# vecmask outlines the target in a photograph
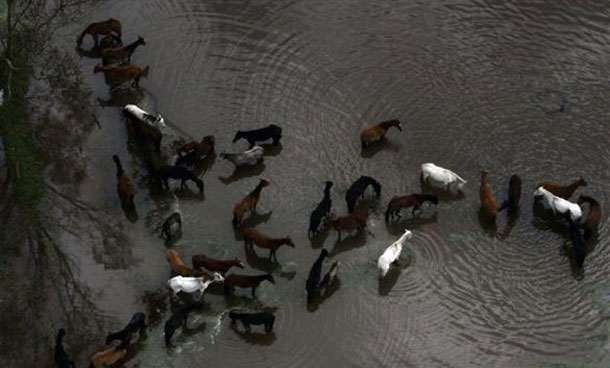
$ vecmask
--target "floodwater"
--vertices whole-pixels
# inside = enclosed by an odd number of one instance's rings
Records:
[[[65,28],[61,42],[73,49],[75,36],[87,23],[113,17],[122,20],[124,43],[143,35],[148,44],[138,49],[131,61],[151,69],[137,93],[110,94],[101,75],[91,73],[98,59],[80,56],[84,83],[90,87],[99,123],[84,146],[88,174],[77,195],[81,200],[106,211],[126,238],[99,239],[92,248],[74,241],[70,251],[82,280],[96,292],[96,305],[113,327],[121,327],[137,309],[160,315],[146,339],[135,344],[125,366],[171,367],[556,367],[570,364],[597,367],[610,365],[608,314],[610,262],[609,233],[605,214],[583,271],[573,267],[571,243],[566,228],[534,213],[532,193],[537,182],[548,179],[567,183],[583,175],[589,186],[578,190],[599,199],[605,212],[610,206],[610,151],[607,133],[609,91],[610,11],[604,2],[590,1],[346,1],[125,0],[100,2],[78,23]],[[182,238],[166,246],[155,229],[168,213],[173,197],[149,183],[143,157],[151,154],[130,134],[119,107],[133,102],[166,118],[162,160],[172,162],[172,143],[181,137],[188,140],[214,134],[218,153],[245,150],[245,142],[231,143],[236,130],[258,128],[273,122],[283,127],[282,147],[269,147],[263,164],[240,172],[219,157],[203,166],[204,195],[173,186],[185,219]],[[177,250],[188,264],[193,253],[248,261],[244,273],[273,272],[276,284],[263,283],[254,301],[245,289],[226,299],[218,287],[205,294],[205,308],[191,317],[188,330],[174,337],[176,348],[168,350],[163,345],[163,326],[170,308],[164,289],[170,272],[164,256],[168,246]],[[332,180],[333,213],[346,214],[345,191],[361,174],[375,177],[383,187],[379,201],[369,192],[363,205],[372,208],[366,231],[346,236],[337,244],[335,232],[324,233],[310,242],[307,236],[309,214],[322,197],[323,181]],[[453,170],[468,180],[464,198],[445,198],[413,220],[406,210],[401,221],[386,225],[382,215],[391,196],[420,192],[419,166],[428,161]],[[263,191],[256,216],[247,222],[272,236],[290,235],[297,247],[278,250],[279,266],[267,261],[267,251],[246,255],[241,237],[231,224],[233,205],[256,185],[261,176],[273,183]],[[500,215],[496,230],[483,225],[479,217],[478,181],[481,169],[490,169],[490,184],[500,201],[506,196],[510,174],[519,174],[523,181],[522,209],[516,218]],[[305,301],[305,279],[322,246],[331,252],[323,268],[340,259],[339,279],[330,293],[308,308]],[[226,314],[232,307],[277,307],[274,334],[265,335],[255,326],[251,335],[231,326]],[[119,204],[112,154],[118,154],[137,186],[137,216],[125,216]],[[380,283],[375,260],[401,234],[406,227],[414,232],[404,250],[402,266]],[[386,143],[362,153],[358,133],[365,124],[394,118],[402,120],[403,132],[389,130]],[[160,294],[151,310],[144,309],[143,295]]]

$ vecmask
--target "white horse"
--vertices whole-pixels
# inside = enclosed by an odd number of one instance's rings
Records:
[[[167,285],[172,289],[174,298],[178,293],[178,292],[182,291],[186,293],[193,293],[199,290],[200,296],[201,296],[205,290],[211,283],[216,282],[220,282],[224,281],[224,277],[215,271],[213,279],[206,281],[205,277],[190,277],[176,276],[167,281]]]
[[[577,204],[564,199],[560,197],[554,195],[541,186],[535,190],[534,195],[536,197],[544,197],[548,206],[552,209],[555,214],[559,213],[564,215],[568,212],[572,221],[578,221],[582,216],[582,211],[581,207]]]
[[[264,148],[260,146],[255,146],[250,149],[241,153],[223,153],[219,156],[232,162],[236,166],[255,165],[263,158]]]
[[[135,118],[150,125],[158,128],[162,128],[166,127],[165,121],[161,114],[155,116],[143,110],[137,106],[132,104],[129,104],[124,107],[124,111],[128,113]]]
[[[412,232],[406,229],[405,230],[404,234],[396,241],[385,250],[383,254],[379,257],[378,262],[378,267],[380,271],[380,277],[385,277],[389,270],[391,264],[397,260],[401,253],[404,242],[412,237]]]
[[[464,188],[462,187],[468,182],[462,178],[453,171],[440,167],[432,163],[425,163],[421,165],[422,177],[423,181],[433,187],[450,191],[452,194],[456,195]]]

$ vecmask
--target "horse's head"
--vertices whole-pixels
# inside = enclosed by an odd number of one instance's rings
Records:
[[[242,134],[243,134],[241,130],[238,130],[232,142],[235,143],[240,139],[242,138]]]
[[[272,275],[270,274],[266,274],[265,276],[265,280],[269,281],[270,283],[275,284],[275,281]]]
[[[295,248],[295,245],[290,237],[286,237],[284,240],[285,244],[288,246]]]
[[[392,126],[396,127],[399,131],[402,131],[402,129],[400,121],[397,118],[396,120],[392,120]]]
[[[213,279],[214,282],[220,282],[224,281],[224,277],[219,273],[218,272],[214,272]]]
[[[587,182],[585,181],[583,177],[580,177],[578,181],[578,184],[581,186],[585,186],[585,187],[587,186]]]
[[[144,38],[140,36],[139,36],[137,40],[137,43],[140,45],[146,45],[146,42]]]
[[[260,179],[260,181],[259,185],[261,185],[261,187],[266,187],[270,185],[270,182],[269,181],[264,179]]]
[[[331,181],[326,181],[325,184],[325,189],[329,189],[335,184]]]
[[[243,262],[242,262],[236,257],[235,259],[234,257],[233,263],[234,261],[234,266],[240,268],[244,269],[244,265]]]

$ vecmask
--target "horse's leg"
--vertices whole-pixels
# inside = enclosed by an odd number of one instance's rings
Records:
[[[255,298],[255,294],[257,286],[256,286],[252,288],[252,297]]]
[[[186,179],[181,179],[181,189],[185,189],[186,187]]]
[[[250,324],[244,321],[242,321],[247,332],[250,333],[251,331],[251,329]]]
[[[271,249],[270,248],[269,257],[269,261],[271,261],[272,257],[274,254],[273,250]]]
[[[97,47],[98,45],[99,37],[97,33],[92,33],[92,35],[94,39],[94,47]]]

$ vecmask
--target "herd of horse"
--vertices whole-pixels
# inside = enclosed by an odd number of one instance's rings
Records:
[[[192,267],[186,266],[175,249],[168,249],[166,257],[173,276],[166,282],[173,299],[185,294],[194,294],[197,300],[175,310],[165,324],[165,345],[170,348],[173,333],[182,326],[186,326],[188,314],[203,307],[202,300],[204,292],[212,283],[221,283],[227,295],[237,288],[251,289],[252,298],[256,298],[256,290],[262,282],[276,283],[271,273],[252,276],[229,272],[233,268],[244,268],[244,263],[238,259],[216,259],[203,254],[193,255],[191,259]],[[575,252],[577,266],[583,268],[587,243],[593,239],[601,218],[600,204],[593,197],[581,195],[576,203],[568,201],[578,187],[588,185],[582,178],[568,185],[545,181],[536,186],[534,197],[542,200],[553,212],[560,223],[567,224]],[[135,88],[145,69],[131,63],[131,58],[136,48],[147,43],[142,37],[127,46],[122,46],[120,21],[113,19],[91,24],[79,35],[77,42],[80,47],[86,34],[93,36],[94,48],[101,48],[102,64],[95,67],[95,72],[104,72],[108,84],[113,88],[130,83]],[[315,237],[320,230],[335,229],[339,240],[342,233],[363,230],[367,226],[368,212],[366,206],[357,206],[370,186],[378,199],[381,195],[382,185],[372,177],[362,176],[350,185],[345,195],[347,214],[335,217],[332,210],[331,188],[334,184],[331,180],[324,183],[322,198],[310,215],[308,237]],[[451,170],[425,162],[421,167],[422,188],[429,188],[428,193],[412,193],[391,198],[385,212],[385,221],[390,222],[400,218],[402,209],[411,209],[411,216],[416,217],[426,203],[437,205],[441,195],[461,196],[467,181]],[[201,141],[186,142],[176,149],[177,158],[174,164],[155,167],[148,164],[150,178],[169,191],[169,179],[179,180],[183,189],[190,180],[203,192],[204,182],[189,168],[202,160],[215,154],[216,137],[207,134]],[[269,251],[269,260],[277,262],[276,252],[283,246],[296,247],[290,236],[272,237],[253,227],[242,227],[244,217],[248,212],[255,213],[263,189],[270,185],[269,181],[261,178],[255,188],[234,205],[232,224],[243,235],[246,251],[255,246]],[[233,143],[243,139],[250,145],[245,152],[223,153],[220,157],[228,160],[238,167],[255,165],[262,159],[264,148],[257,144],[269,141],[278,146],[282,135],[282,128],[274,123],[260,129],[236,132]],[[100,367],[113,364],[124,357],[134,335],[144,336],[146,329],[146,316],[139,311],[122,330],[108,335],[105,343],[120,342],[91,356],[90,367]],[[489,223],[495,223],[497,215],[505,209],[513,213],[518,212],[521,195],[521,179],[517,174],[510,177],[508,195],[500,206],[488,182],[489,170],[481,170],[479,191],[482,217]],[[153,115],[134,105],[125,105],[123,112],[142,139],[149,142],[159,154],[165,122],[161,115]],[[330,252],[323,248],[310,269],[306,282],[307,304],[312,303],[321,292],[335,281],[340,265],[339,259],[334,261],[323,276],[323,265]],[[232,322],[240,321],[249,333],[252,325],[262,325],[266,333],[272,333],[275,317],[271,311],[264,308],[260,310],[231,310],[228,315]],[[123,209],[135,211],[135,190],[132,181],[125,172],[117,155],[112,155],[116,166],[117,190]],[[366,150],[384,140],[389,129],[394,127],[402,131],[400,121],[395,119],[369,125],[363,128],[360,135],[361,147]],[[382,253],[377,262],[380,278],[385,278],[392,266],[398,264],[404,243],[414,235],[406,228],[404,233]],[[161,237],[170,240],[182,231],[182,215],[176,203],[161,227]],[[64,329],[60,329],[56,337],[55,354],[56,365],[61,368],[75,366],[63,349]],[[581,206],[586,203],[590,206],[584,222]]]

